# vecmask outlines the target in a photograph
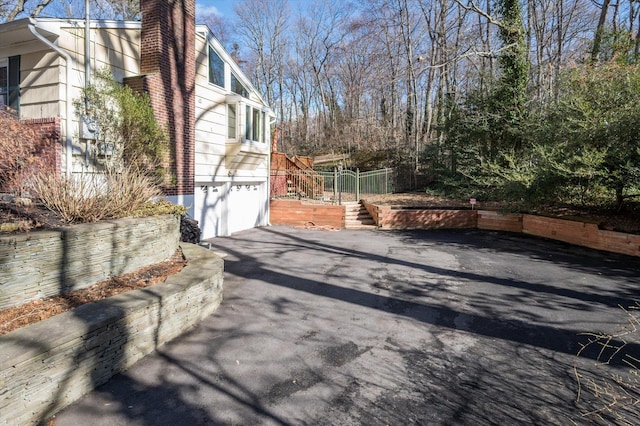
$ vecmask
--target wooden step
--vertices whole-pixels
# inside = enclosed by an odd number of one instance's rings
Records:
[[[351,203],[343,203],[345,206],[345,229],[377,229],[377,226],[374,220],[364,206],[360,203],[353,202]]]

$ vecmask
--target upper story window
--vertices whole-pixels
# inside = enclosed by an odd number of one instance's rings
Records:
[[[235,74],[231,73],[231,91],[245,98],[249,98],[249,94],[248,91],[235,75]]]
[[[223,88],[225,87],[225,66],[224,62],[211,46],[209,46],[209,82]]]
[[[0,59],[0,109],[4,109],[4,108],[8,103],[9,79],[8,59]]]

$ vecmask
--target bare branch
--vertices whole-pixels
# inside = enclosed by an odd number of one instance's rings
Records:
[[[31,15],[33,17],[37,17],[46,6],[52,2],[52,0],[44,0],[40,2],[33,11]]]
[[[15,5],[14,7],[7,17],[7,22],[15,20],[16,16],[24,11],[24,8],[26,0],[18,0]]]
[[[493,24],[501,28],[504,28],[504,24],[500,21],[496,19],[478,6],[476,4],[473,0],[468,0],[466,5],[460,0],[454,0],[459,6],[466,10],[475,12],[484,17],[488,20],[488,22]]]

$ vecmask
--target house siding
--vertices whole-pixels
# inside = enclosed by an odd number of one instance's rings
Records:
[[[60,64],[64,65],[64,61],[56,53],[44,50],[21,55],[20,76],[21,95],[20,100],[20,113],[22,119],[46,118],[63,117],[64,103],[66,98],[63,81],[64,69]]]
[[[250,227],[268,225],[269,137],[263,142],[240,142],[244,131],[240,124],[246,112],[244,106],[237,108],[238,138],[234,144],[227,140],[227,101],[240,99],[230,91],[230,72],[234,73],[248,90],[248,95],[241,102],[264,112],[261,118],[268,117],[268,107],[233,60],[206,27],[195,27],[195,1],[167,2],[160,0],[143,0],[142,5],[143,22],[92,22],[91,47],[91,72],[108,68],[115,79],[149,95],[156,119],[169,130],[174,159],[175,185],[165,188],[165,194],[170,201],[187,206],[191,215],[200,221],[200,225],[216,231],[204,237],[223,235]],[[72,172],[87,171],[86,142],[79,139],[79,123],[74,113],[67,127],[66,60],[41,42],[30,40],[26,50],[0,46],[0,51],[21,55],[21,78],[23,119],[57,119],[62,141],[59,148],[64,149],[68,136],[72,136],[73,151]],[[84,22],[77,20],[61,20],[45,18],[37,20],[48,33],[58,35],[56,43],[71,56],[71,101],[81,98],[84,85]],[[208,80],[208,49],[210,42],[225,63],[226,88],[214,86]],[[69,158],[63,153],[62,171],[66,170]],[[205,219],[215,225],[205,225]]]

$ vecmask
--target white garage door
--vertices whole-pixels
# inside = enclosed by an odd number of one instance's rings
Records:
[[[222,214],[223,210],[222,206],[224,198],[224,192],[226,189],[226,185],[222,184],[215,185],[211,183],[198,183],[195,188],[195,194],[194,217],[198,222],[201,232],[201,239],[214,238],[212,237],[223,235],[223,231]]]
[[[258,226],[264,226],[268,224],[267,211],[268,196],[265,189],[267,186],[265,182],[236,182],[232,183],[197,183],[195,190],[194,218],[198,220],[201,231],[201,239],[206,239],[218,236],[226,236],[233,233]]]
[[[232,233],[258,226],[262,226],[266,224],[265,216],[267,200],[264,189],[267,186],[263,183],[257,183],[248,182],[244,183],[235,183],[231,186],[227,197],[228,221],[228,232]]]

